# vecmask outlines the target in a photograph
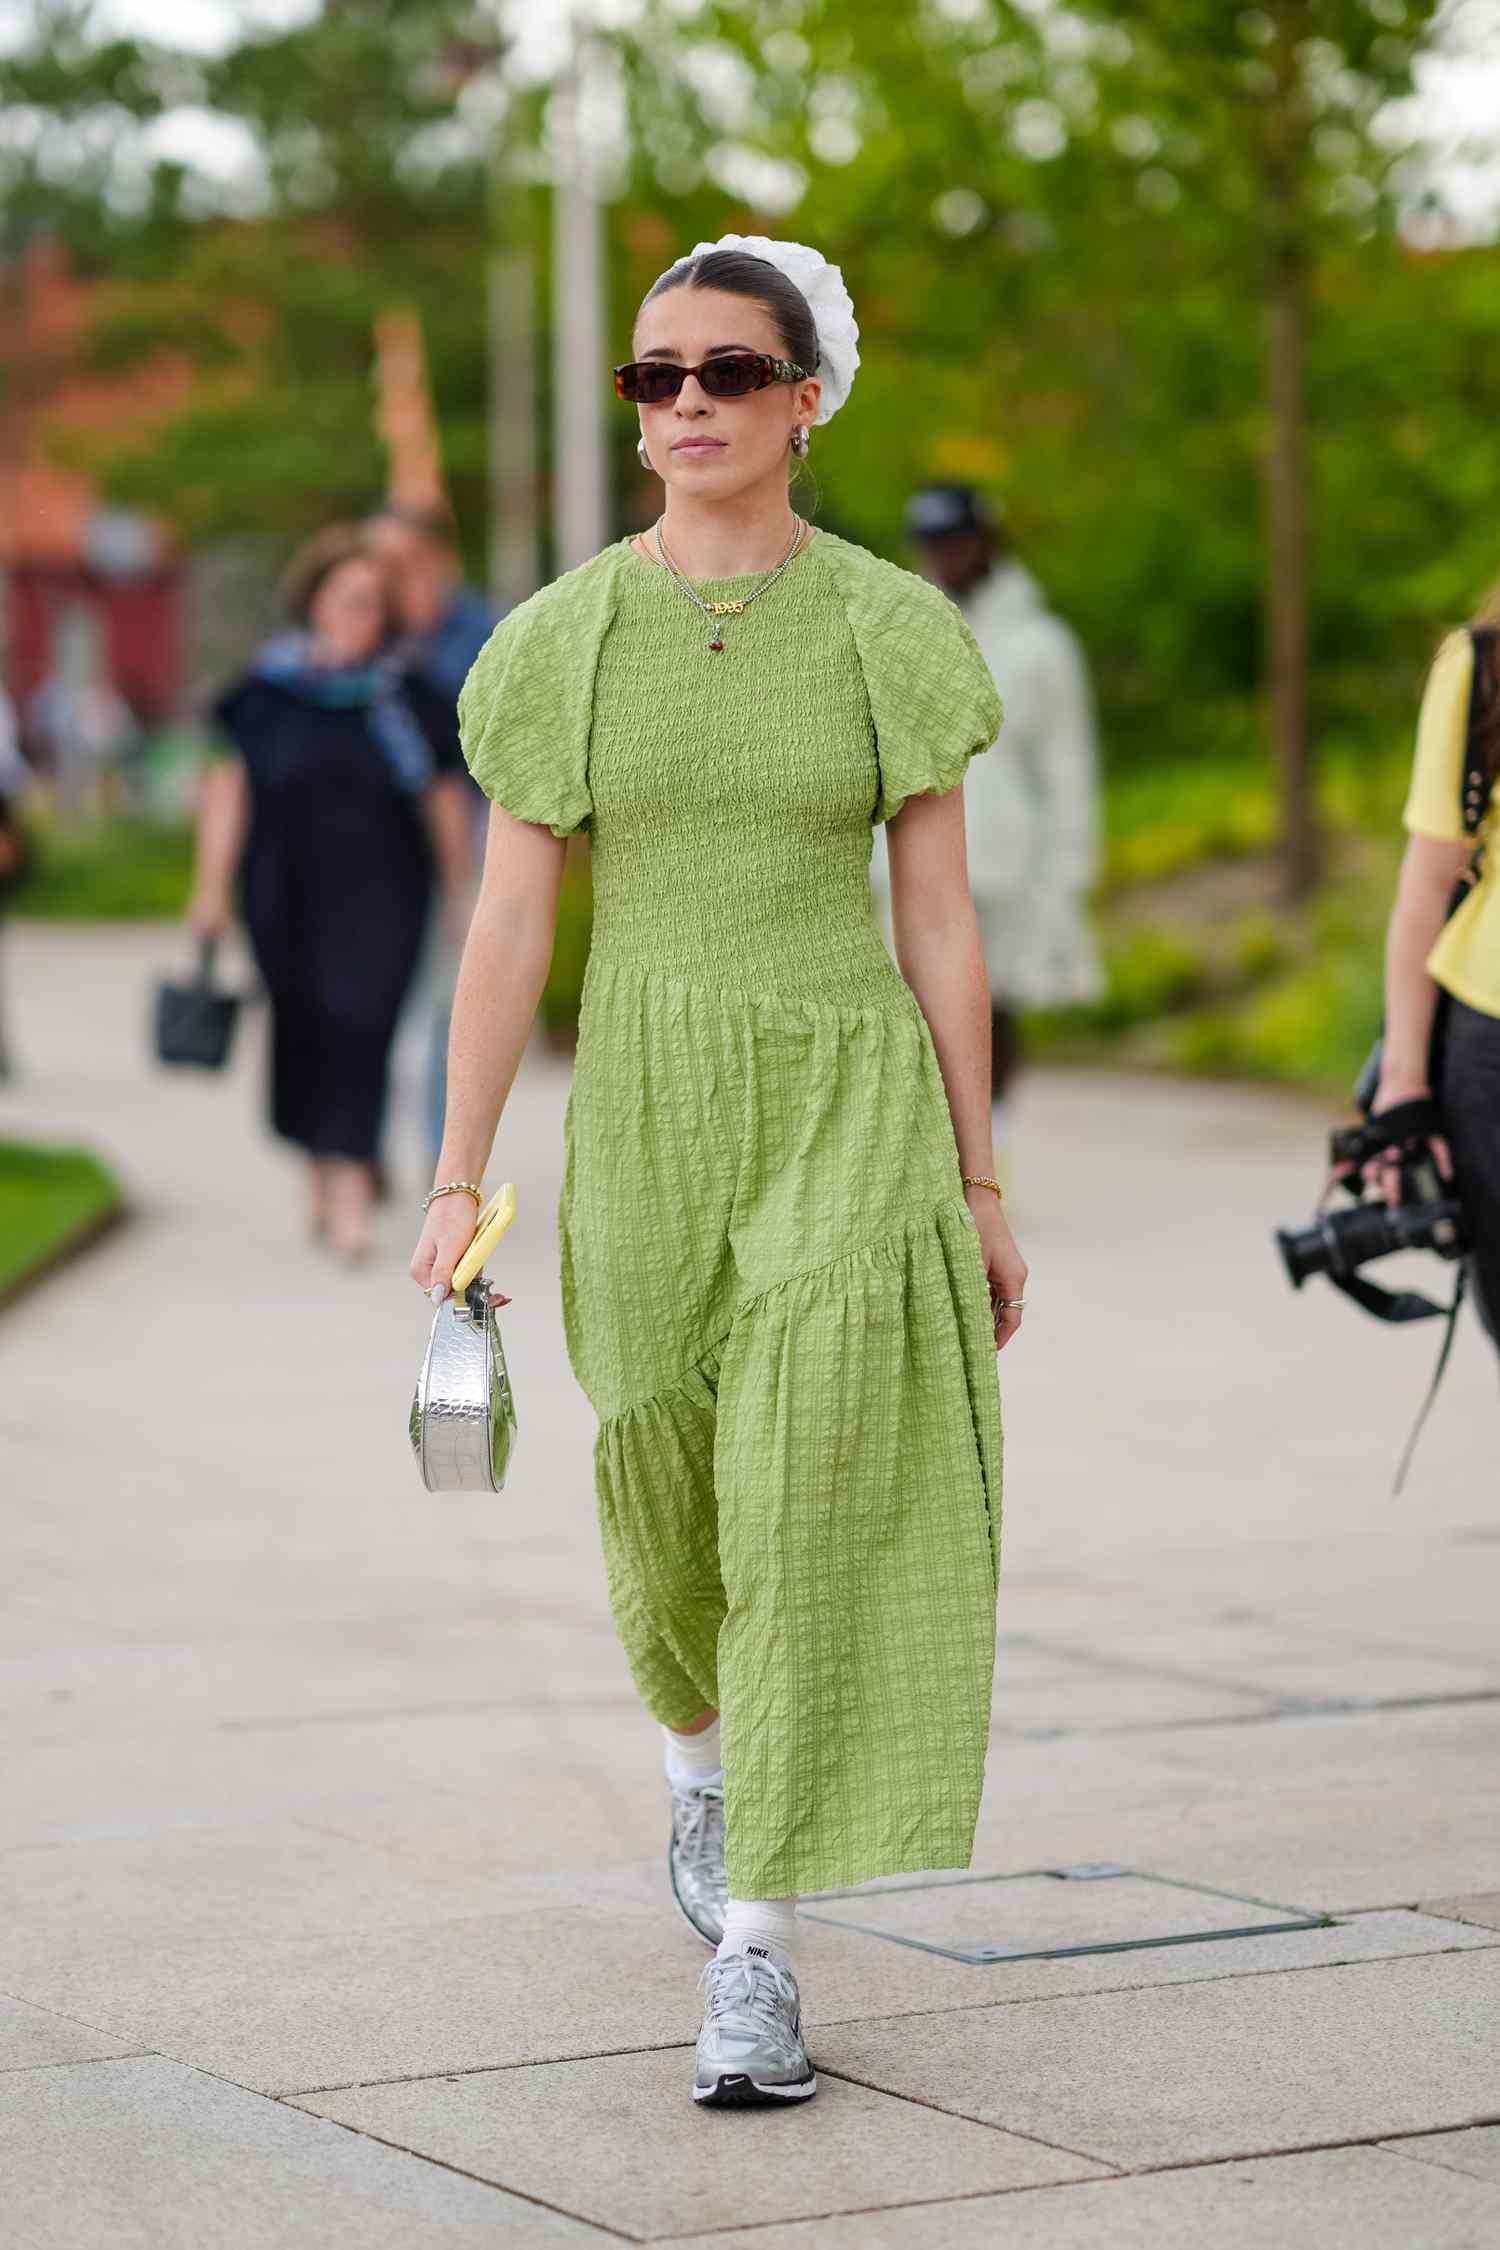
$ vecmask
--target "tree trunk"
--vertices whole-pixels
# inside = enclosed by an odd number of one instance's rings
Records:
[[[1307,511],[1303,427],[1303,324],[1302,277],[1294,261],[1277,261],[1272,268],[1267,301],[1267,374],[1270,429],[1265,468],[1267,514],[1266,655],[1272,737],[1278,782],[1281,888],[1287,900],[1303,899],[1316,882],[1321,858],[1308,729]]]
[[[1268,105],[1264,151],[1268,250],[1264,301],[1268,430],[1263,467],[1266,507],[1265,655],[1272,743],[1277,779],[1281,890],[1288,902],[1306,898],[1318,878],[1321,856],[1308,727],[1308,531],[1304,431],[1304,265],[1297,225],[1297,186],[1305,126],[1292,26],[1283,21],[1269,55],[1278,80]]]

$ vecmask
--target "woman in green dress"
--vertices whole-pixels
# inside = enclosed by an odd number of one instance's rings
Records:
[[[838,271],[806,246],[730,235],[679,260],[648,292],[615,390],[639,407],[641,456],[666,486],[653,532],[615,542],[520,605],[495,629],[459,702],[464,756],[492,804],[485,874],[455,993],[445,1142],[411,1274],[440,1299],[473,1226],[472,1208],[550,961],[564,837],[583,827],[592,839],[595,916],[566,1121],[558,1242],[569,1361],[596,1414],[595,1483],[612,1606],[637,1687],[666,1734],[672,1890],[692,1926],[712,1944],[693,2093],[701,2103],[797,2101],[813,2093],[793,1962],[796,1895],[970,1860],[988,1734],[1001,1521],[1001,1428],[995,1354],[1019,1326],[1025,1273],[993,1179],[986,972],[967,880],[961,783],[967,760],[998,733],[1000,700],[961,613],[935,586],[794,515],[788,475],[850,388],[858,333]],[[888,822],[895,961],[874,918],[869,873],[874,822]]]

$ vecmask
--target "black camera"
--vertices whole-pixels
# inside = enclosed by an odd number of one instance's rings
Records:
[[[1399,1250],[1426,1249],[1448,1259],[1458,1259],[1469,1246],[1462,1207],[1439,1172],[1430,1139],[1441,1127],[1432,1103],[1412,1101],[1351,1127],[1335,1129],[1329,1142],[1336,1186],[1353,1199],[1353,1209],[1320,1211],[1307,1227],[1275,1230],[1275,1239],[1292,1285],[1298,1289],[1311,1274],[1324,1273],[1345,1292],[1366,1264]],[[1362,1167],[1394,1148],[1401,1192],[1396,1204],[1367,1197]]]

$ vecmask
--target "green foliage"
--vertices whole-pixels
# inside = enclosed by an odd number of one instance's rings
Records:
[[[0,1142],[0,1304],[28,1277],[44,1268],[118,1212],[121,1201],[117,1184],[101,1163],[84,1150],[46,1148],[9,1140]]]
[[[726,228],[811,235],[843,266],[858,305],[863,365],[850,403],[812,445],[820,520],[903,560],[902,508],[914,483],[957,476],[982,485],[1091,655],[1109,775],[1105,888],[1114,986],[1103,1012],[1043,1027],[1045,1038],[1111,1040],[1222,1067],[1341,1069],[1368,1018],[1381,909],[1364,905],[1317,936],[1237,910],[1141,936],[1155,889],[1253,868],[1274,834],[1276,793],[1265,750],[1262,292],[1268,256],[1295,261],[1307,307],[1311,714],[1322,812],[1337,840],[1395,836],[1421,674],[1436,639],[1500,572],[1492,499],[1500,479],[1500,251],[1486,246],[1423,252],[1396,237],[1391,186],[1404,152],[1388,124],[1434,12],[1431,0],[1276,0],[1226,11],[1212,0],[1036,1],[656,0],[607,36],[629,112],[623,174],[607,217],[610,344],[623,350],[640,296],[675,254]],[[170,513],[196,538],[252,529],[283,541],[369,497],[383,468],[370,410],[371,325],[393,300],[421,310],[453,491],[476,557],[482,534],[486,411],[483,258],[487,227],[538,255],[542,449],[549,428],[544,87],[509,86],[504,107],[458,97],[505,75],[464,8],[350,0],[284,32],[246,34],[217,61],[97,37],[87,7],[43,8],[39,36],[0,62],[0,93],[55,127],[48,162],[18,133],[0,158],[10,243],[45,222],[109,280],[93,351],[116,367],[170,344],[200,370],[193,398],[144,444],[97,449],[92,463],[117,497]],[[239,123],[260,151],[269,193],[253,225],[207,208],[201,180],[130,157],[138,124],[186,98]],[[570,861],[545,1012],[564,1021],[580,984],[588,901]],[[633,416],[620,408],[611,430],[621,528],[638,505]]]
[[[1126,771],[1111,782],[1106,805],[1105,882],[1109,890],[1163,878],[1207,861],[1265,850],[1274,833],[1275,811],[1272,783],[1264,767],[1242,759],[1213,757],[1190,763]]]
[[[165,823],[150,818],[121,816],[73,829],[54,824],[31,823],[32,865],[13,903],[16,914],[42,919],[106,920],[176,917],[184,911],[191,880],[193,849],[192,829],[187,823]]]
[[[1374,946],[1354,947],[1347,944],[1318,960],[1304,962],[1266,984],[1238,1007],[1211,1008],[1186,1018],[1172,1033],[1166,1053],[1177,1066],[1188,1071],[1263,1078],[1332,1093],[1351,1086],[1380,1027],[1379,936]]]

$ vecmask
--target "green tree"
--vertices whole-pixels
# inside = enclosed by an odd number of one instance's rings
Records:
[[[842,0],[768,11],[729,2],[703,21],[705,56],[720,43],[755,82],[739,99],[759,143],[800,171],[819,231],[872,278],[880,358],[898,369],[871,428],[872,446],[901,442],[902,415],[926,420],[929,467],[964,465],[963,447],[930,440],[944,415],[979,433],[1003,410],[1009,444],[970,454],[1024,501],[1035,468],[1087,518],[1100,510],[1096,474],[1105,472],[1130,553],[1104,542],[1094,568],[1149,640],[1115,659],[1126,704],[1140,663],[1173,655],[1190,690],[1204,633],[1222,646],[1240,642],[1265,684],[1280,796],[1282,873],[1290,896],[1310,887],[1318,860],[1310,745],[1306,359],[1315,273],[1327,259],[1390,234],[1396,149],[1376,131],[1382,109],[1410,86],[1412,58],[1434,12],[1429,0],[1280,0],[1229,11],[1209,0],[1082,1],[1063,12],[990,0],[870,11]],[[1244,563],[1258,559],[1260,623],[1246,612]],[[1143,595],[1142,566],[1172,589],[1167,604]],[[1202,522],[1180,540],[1184,497]],[[1257,477],[1265,531],[1253,530]]]
[[[1123,97],[1164,136],[1196,139],[1202,154],[1192,170],[1191,208],[1206,245],[1259,310],[1264,342],[1262,477],[1265,500],[1264,627],[1272,744],[1279,782],[1283,885],[1293,899],[1310,891],[1320,866],[1309,727],[1309,523],[1306,371],[1312,274],[1339,244],[1391,225],[1395,151],[1377,135],[1377,119],[1395,97],[1410,90],[1413,61],[1434,13],[1433,0],[1272,0],[1228,14],[1209,0],[1144,0],[1129,11],[1131,49],[1110,72],[1104,91],[1113,108]],[[1112,24],[1119,12],[1086,0],[1081,13]]]
[[[416,11],[389,0],[344,0],[291,29],[249,36],[207,60],[137,43],[90,40],[91,9],[40,7],[29,43],[4,60],[0,97],[38,122],[14,172],[10,248],[45,227],[101,282],[92,356],[117,367],[173,347],[192,356],[199,374],[189,403],[143,442],[121,450],[105,434],[86,460],[118,499],[168,509],[189,539],[250,530],[289,536],[370,499],[383,471],[370,385],[373,322],[393,302],[413,302],[422,314],[451,483],[477,524],[483,483],[482,266],[486,133],[455,114],[454,59],[473,38],[474,10],[434,3]],[[257,207],[244,217],[216,208],[182,166],[142,165],[138,126],[169,106],[189,101],[241,127],[260,172]],[[59,164],[59,134],[93,156]]]

